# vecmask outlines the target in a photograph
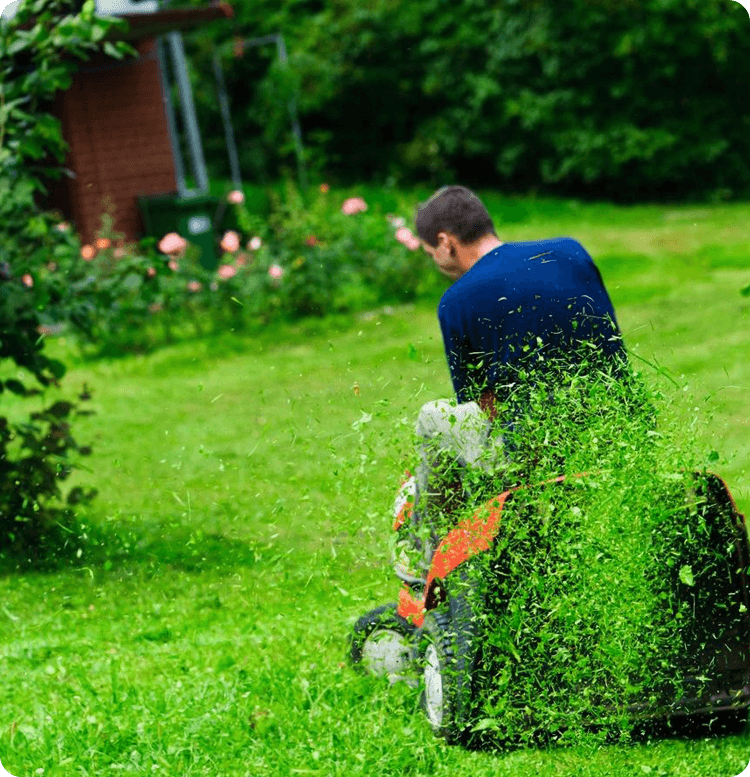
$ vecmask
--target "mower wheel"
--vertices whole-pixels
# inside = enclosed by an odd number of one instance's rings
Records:
[[[451,600],[449,609],[427,612],[419,638],[418,657],[422,668],[424,685],[421,701],[421,705],[436,736],[444,738],[448,744],[470,745],[471,736],[469,731],[475,698],[473,674],[477,660],[477,653],[474,637],[474,628],[467,614],[468,608],[462,596]]]
[[[352,632],[349,656],[352,664],[375,676],[387,677],[391,683],[404,680],[417,684],[410,676],[413,660],[414,646],[418,629],[397,613],[396,603],[390,603],[375,609],[361,617],[355,624]]]

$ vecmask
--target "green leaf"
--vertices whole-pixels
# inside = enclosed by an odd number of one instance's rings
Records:
[[[16,105],[20,105],[27,102],[28,97],[21,97],[14,100],[6,101],[4,105],[0,103],[0,123],[5,122],[12,112]]]
[[[740,294],[745,297],[746,297],[750,296],[750,285],[747,285],[747,286],[743,288],[740,290]]]
[[[497,721],[492,718],[484,718],[477,723],[472,729],[472,732],[479,732],[489,730],[498,730],[499,726]]]
[[[8,54],[12,57],[24,50],[25,48],[30,47],[29,33],[25,32],[19,32],[16,35],[15,39],[13,40],[7,50]]]
[[[718,461],[720,457],[720,454],[715,450],[710,452],[707,458],[708,462],[709,462],[713,463]]]
[[[24,385],[19,381],[15,379],[9,379],[5,381],[5,387],[11,392],[18,395],[22,396],[26,394],[26,389]]]
[[[679,577],[682,583],[689,586],[694,586],[695,584],[692,568],[690,565],[683,565],[679,571]]]
[[[65,364],[58,360],[49,360],[47,364],[49,371],[53,374],[55,378],[59,380],[64,376],[66,372],[66,368]]]
[[[114,46],[111,42],[108,41],[104,43],[103,49],[105,53],[114,58],[118,59],[118,60],[123,58],[122,52]]]

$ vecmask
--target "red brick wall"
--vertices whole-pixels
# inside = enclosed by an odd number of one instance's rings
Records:
[[[75,75],[71,87],[56,99],[56,112],[62,123],[62,135],[70,147],[65,165],[77,175],[75,179],[64,178],[51,194],[50,205],[57,207],[72,221],[84,242],[92,242],[101,223],[101,215],[105,210],[104,198],[109,197],[114,207],[114,230],[125,233],[127,240],[137,239],[143,232],[143,225],[137,202],[137,195],[166,193],[176,191],[176,180],[161,86],[155,40],[151,39],[135,45],[143,59],[139,61],[115,60],[107,57],[93,58]]]

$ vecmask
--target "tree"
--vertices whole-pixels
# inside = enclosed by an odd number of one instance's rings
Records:
[[[190,48],[197,72],[210,72],[207,59],[214,41],[221,45],[238,36],[284,32],[290,54],[290,73],[285,77],[296,92],[305,142],[313,164],[345,182],[366,178],[443,183],[452,179],[515,190],[540,187],[550,191],[623,200],[690,197],[709,194],[721,198],[750,193],[750,151],[747,59],[750,54],[746,11],[731,0],[625,0],[467,0],[459,4],[435,0],[413,3],[386,0],[365,4],[352,0],[259,2],[237,4],[233,27],[225,23],[194,34]],[[258,59],[232,59],[228,72],[237,136],[263,136],[252,144],[255,154],[275,163],[289,155],[278,94],[285,76],[274,66],[265,72]],[[197,102],[204,127],[221,137],[211,83],[196,78]],[[247,84],[259,84],[254,95],[248,93]]]

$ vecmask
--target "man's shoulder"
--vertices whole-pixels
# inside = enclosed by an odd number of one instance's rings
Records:
[[[557,251],[588,256],[588,254],[580,242],[572,237],[563,236],[559,237],[541,239],[530,241],[520,241],[504,244],[510,247],[513,251],[527,256],[529,251]]]
[[[482,295],[491,288],[517,280],[518,271],[529,266],[528,260],[542,258],[547,254],[557,254],[557,256],[588,263],[592,262],[591,257],[579,241],[571,237],[555,237],[535,240],[506,242],[486,255],[468,272],[449,286],[443,294],[438,307],[438,316],[442,318],[448,316],[452,310],[461,310],[469,298]]]

